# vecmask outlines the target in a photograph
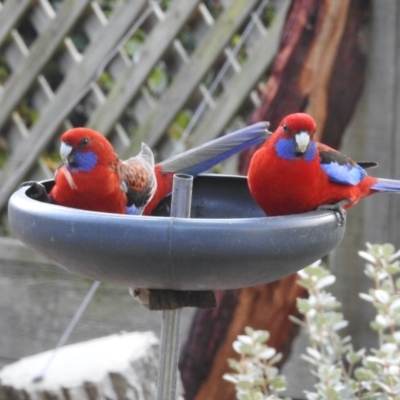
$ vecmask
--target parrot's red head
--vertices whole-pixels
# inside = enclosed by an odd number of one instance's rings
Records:
[[[316,124],[312,117],[303,113],[295,113],[287,116],[282,120],[276,132],[275,141],[275,145],[278,156],[281,158],[292,160],[301,158],[307,161],[313,160],[316,154],[316,147],[315,138]]]
[[[281,121],[280,126],[286,135],[293,136],[300,132],[307,132],[311,138],[313,138],[316,130],[316,126],[315,122],[313,118],[307,114],[303,113],[295,113],[287,116]]]
[[[60,154],[62,159],[66,162],[69,169],[84,171],[89,171],[98,165],[109,165],[115,161],[117,157],[111,144],[102,134],[88,128],[83,128],[74,128],[65,132],[61,137],[61,141]]]

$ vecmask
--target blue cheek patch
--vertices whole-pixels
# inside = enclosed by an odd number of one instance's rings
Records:
[[[350,164],[339,164],[336,162],[332,162],[328,164],[321,164],[321,168],[326,172],[330,180],[331,181],[339,184],[346,185],[357,185],[365,178],[367,174],[364,169],[357,165],[354,166]]]
[[[141,215],[142,211],[142,208],[138,208],[134,205],[130,205],[132,206],[126,206],[126,213],[129,215]]]
[[[309,145],[305,153],[300,156],[296,154],[296,146],[295,137],[285,139],[280,139],[276,144],[275,148],[279,157],[284,159],[291,160],[299,159],[301,158],[308,162],[313,161],[316,155],[317,151],[316,143],[314,141],[310,141]]]
[[[75,151],[74,156],[74,166],[70,169],[78,171],[88,172],[95,168],[97,164],[98,156],[94,153],[90,151],[86,152],[83,152]]]

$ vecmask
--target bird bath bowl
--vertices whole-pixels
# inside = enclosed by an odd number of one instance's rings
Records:
[[[168,217],[170,198],[166,198],[150,216],[131,216],[84,211],[40,202],[32,199],[26,195],[27,187],[21,188],[12,195],[9,202],[9,222],[14,235],[28,246],[70,271],[94,280],[114,283],[126,286],[159,289],[196,290],[234,289],[266,283],[282,278],[299,270],[329,253],[343,238],[345,227],[338,226],[335,214],[329,211],[319,211],[284,217],[266,217],[250,196],[247,186],[246,178],[216,175],[203,175],[194,179],[191,215],[190,219]],[[49,190],[55,182],[47,181],[43,184]]]

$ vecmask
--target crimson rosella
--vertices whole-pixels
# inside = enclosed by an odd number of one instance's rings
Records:
[[[368,176],[364,168],[376,165],[376,163],[357,163],[348,157],[333,149],[315,141],[316,125],[312,117],[303,113],[295,113],[285,117],[276,130],[253,156],[250,162],[248,174],[248,183],[251,194],[267,216],[275,216],[302,213],[322,208],[348,208],[354,205],[362,198],[378,192],[400,192],[400,181],[379,178]]]

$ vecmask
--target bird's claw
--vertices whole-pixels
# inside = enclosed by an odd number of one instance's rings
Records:
[[[328,204],[322,205],[317,208],[317,210],[332,211],[334,211],[337,218],[337,222],[338,226],[344,226],[346,222],[346,211],[342,207],[352,201],[346,199],[334,204]]]
[[[23,183],[19,186],[24,187],[29,187],[26,193],[27,196],[35,200],[42,201],[40,202],[52,203],[52,201],[47,192],[45,188],[41,183],[34,181],[28,181]]]

